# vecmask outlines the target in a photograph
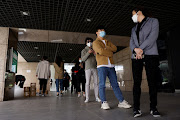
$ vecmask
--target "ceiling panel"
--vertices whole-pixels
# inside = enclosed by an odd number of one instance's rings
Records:
[[[142,5],[146,7],[152,11],[154,16],[159,19],[160,23],[160,32],[164,32],[171,28],[180,23],[180,1],[170,0],[139,0],[42,0],[25,0],[21,1],[15,0],[17,1],[11,0],[0,0],[0,26],[7,27],[25,28],[36,29],[48,30],[65,31],[74,32],[91,33],[95,33],[95,29],[98,25],[102,24],[106,26],[108,35],[130,36],[131,29],[134,25],[131,19],[131,12],[134,7],[138,5]],[[27,16],[22,15],[22,12],[27,12],[30,14]],[[87,18],[91,20],[91,22],[87,22]]]
[[[39,59],[40,61],[43,55],[48,56],[48,60],[51,62],[53,62],[57,51],[57,56],[61,56],[64,61],[64,62],[68,63],[72,63],[77,62],[81,54],[81,52],[85,47],[87,45],[83,44],[75,44],[61,43],[57,43],[39,42],[31,42],[21,41],[19,42],[18,43],[18,51],[24,58],[27,62],[39,62]],[[117,52],[125,48],[126,47],[116,47],[118,48]]]

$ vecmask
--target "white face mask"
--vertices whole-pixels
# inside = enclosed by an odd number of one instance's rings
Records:
[[[88,43],[87,44],[88,47],[92,47],[92,42],[90,42]]]
[[[139,21],[137,20],[138,16],[137,14],[136,14],[135,13],[132,17],[133,22],[136,23]]]
[[[79,60],[80,64],[82,61],[83,60]]]

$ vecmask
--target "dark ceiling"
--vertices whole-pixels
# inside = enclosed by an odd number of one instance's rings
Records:
[[[90,33],[95,33],[96,26],[100,25],[105,25],[107,34],[112,35],[126,36],[130,36],[131,29],[134,25],[131,19],[131,11],[135,6],[140,5],[145,7],[152,11],[154,17],[159,18],[160,28],[160,32],[163,33],[180,23],[180,1],[170,0],[21,0],[23,1],[15,0],[0,0],[0,26],[5,27],[25,28],[34,29],[48,30],[63,31],[75,32]],[[57,46],[59,45],[58,54],[67,62],[76,62],[81,51],[85,46],[81,44],[64,44],[50,43],[28,42],[18,42],[18,50],[21,55],[29,62],[37,62],[44,55],[48,55],[50,62],[53,62],[56,51]],[[28,13],[28,15],[22,15],[23,11]],[[122,47],[118,47],[118,51],[124,48]],[[33,48],[37,46],[39,49],[37,50]],[[92,20],[89,23],[88,20]],[[40,57],[36,56],[40,54]]]
[[[54,62],[54,60],[56,53],[56,49],[57,51],[57,56],[61,56],[65,63],[74,63],[78,61],[81,54],[81,52],[85,47],[87,45],[83,44],[75,44],[61,43],[57,43],[39,42],[29,42],[22,41],[18,42],[18,51],[24,58],[27,62],[39,62],[39,59],[40,61],[43,55],[48,56],[48,60],[51,62]],[[126,47],[117,47],[117,52],[125,48]],[[36,47],[38,48],[35,48]],[[39,55],[41,56],[38,56]]]
[[[176,25],[180,23],[180,1],[176,0],[116,0],[25,0],[21,1],[17,0],[0,0],[0,26],[7,27],[25,28],[38,29],[48,30],[65,31],[76,32],[91,33],[95,33],[95,28],[100,24],[105,25],[107,29],[107,33],[111,35],[115,35],[130,36],[131,29],[134,25],[131,19],[131,12],[134,7],[138,5],[142,5],[151,10],[154,16],[159,19],[160,25],[160,32],[164,32]],[[29,16],[23,16],[21,12],[29,12]],[[92,20],[91,22],[87,22],[87,18]]]

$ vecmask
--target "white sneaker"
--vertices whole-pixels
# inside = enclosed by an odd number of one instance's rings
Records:
[[[90,101],[87,99],[83,102],[88,103]]]
[[[98,102],[100,102],[102,101],[98,98],[96,98],[97,103]]]
[[[101,108],[105,110],[111,109],[110,108],[108,104],[107,101],[105,101],[101,104]]]
[[[121,102],[119,102],[118,107],[121,108],[127,108],[127,109],[132,107],[130,106],[132,105],[128,104],[128,102],[124,100]]]
[[[78,93],[78,97],[80,97],[82,95]]]
[[[42,94],[42,97],[45,97],[45,94]]]

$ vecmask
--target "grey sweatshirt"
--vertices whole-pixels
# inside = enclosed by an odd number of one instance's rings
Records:
[[[81,58],[84,63],[85,61],[85,70],[92,69],[96,69],[97,67],[96,58],[95,60],[95,56],[92,52],[91,55],[88,51],[91,49],[87,46],[81,51]]]

